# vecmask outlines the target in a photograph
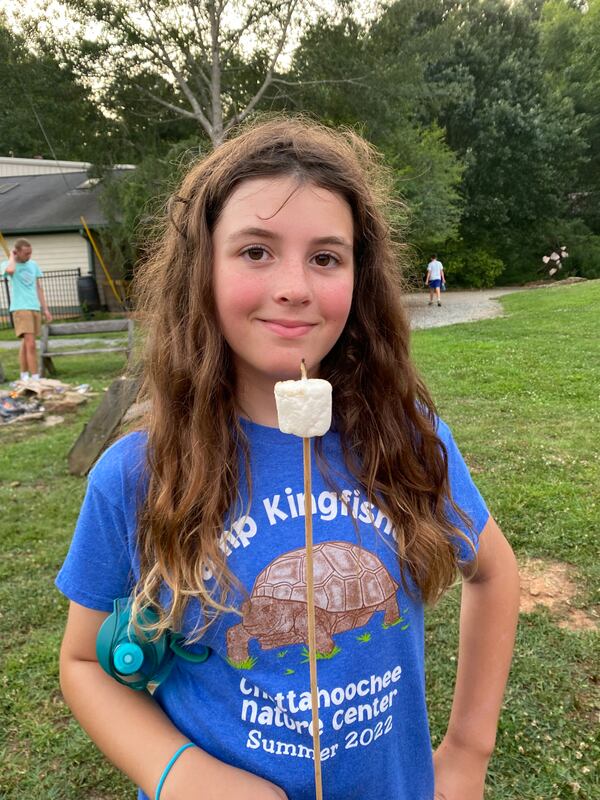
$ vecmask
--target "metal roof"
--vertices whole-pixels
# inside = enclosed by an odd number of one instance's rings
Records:
[[[87,171],[55,173],[36,175],[13,175],[0,177],[0,231],[5,235],[21,235],[57,231],[79,230],[81,226],[80,216],[84,216],[89,226],[95,228],[105,226],[107,221],[99,203],[101,185],[89,180]]]

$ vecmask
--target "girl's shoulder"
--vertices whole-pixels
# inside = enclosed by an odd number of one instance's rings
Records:
[[[450,473],[455,466],[458,460],[462,466],[464,462],[463,457],[454,437],[451,429],[445,421],[436,415],[434,421],[435,431],[438,438],[445,447]]]
[[[90,472],[88,480],[89,484],[102,493],[107,499],[117,505],[122,498],[130,497],[133,491],[140,485],[140,481],[144,476],[146,467],[147,435],[146,431],[136,431],[125,435],[113,443],[100,457]]]
[[[443,419],[436,415],[434,419],[435,432],[445,445],[449,443],[449,442],[453,441],[453,436],[449,426]]]

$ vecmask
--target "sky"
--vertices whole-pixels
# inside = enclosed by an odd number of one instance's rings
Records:
[[[60,39],[69,40],[74,35],[74,25],[63,3],[58,0],[0,0],[0,12],[4,12],[9,22],[17,31],[22,30],[23,21],[29,19],[42,19],[46,21],[39,27],[43,34],[45,27],[52,36]],[[355,0],[356,16],[364,21],[375,16],[382,5],[381,0]],[[299,36],[299,28],[289,34],[283,51],[278,60],[277,65],[279,69],[286,69],[290,64]],[[312,0],[311,4],[315,10],[314,15],[325,12],[333,15],[336,8],[336,0]],[[91,21],[84,29],[85,37],[94,40],[100,35],[100,25]],[[249,5],[241,0],[229,0],[231,13],[229,18],[234,26],[236,18],[235,7]],[[250,53],[254,48],[255,38],[245,35],[241,43]],[[90,80],[90,88],[94,89],[95,81]],[[135,0],[131,0],[131,4],[135,9]],[[308,16],[304,15],[301,20],[306,21]],[[181,3],[185,6],[185,0]]]
[[[14,25],[17,30],[21,27],[20,18],[39,18],[47,15],[55,32],[68,39],[72,31],[72,26],[64,5],[60,0],[0,0],[0,11],[5,13],[10,23]],[[355,3],[357,9],[355,15],[364,20],[374,17],[382,4],[380,0],[360,0]],[[336,5],[335,0],[319,0],[313,4],[319,9],[327,13],[333,13]],[[91,23],[87,32],[90,38],[94,38],[94,31],[96,27]]]

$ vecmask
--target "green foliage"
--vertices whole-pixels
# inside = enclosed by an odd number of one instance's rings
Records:
[[[144,158],[134,171],[114,176],[105,172],[101,202],[109,224],[100,234],[103,247],[109,256],[112,272],[127,277],[131,275],[147,241],[158,221],[164,217],[166,201],[179,183],[183,175],[189,168],[209,147],[207,141],[196,137],[173,144],[164,156],[153,152]]]
[[[395,184],[398,195],[406,201],[409,214],[409,224],[408,235],[411,241],[416,244],[427,242],[434,248],[457,234],[463,206],[459,191],[463,168],[457,156],[446,144],[443,131],[434,124],[429,128],[405,127],[394,130],[381,146],[395,174]]]
[[[407,2],[391,4],[369,28],[350,16],[336,22],[323,17],[305,31],[296,50],[288,78],[293,79],[295,88],[289,90],[288,108],[307,108],[329,124],[353,126],[383,151],[394,172],[397,196],[407,203],[407,217],[401,220],[411,242],[418,246],[425,241],[438,243],[456,235],[463,205],[459,192],[462,170],[460,159],[447,145],[444,132],[435,122],[421,124],[414,112],[427,94],[424,72],[429,53],[438,53],[444,49],[444,39],[434,12],[440,6],[433,0],[419,3]]]
[[[550,245],[547,249],[553,249],[564,243],[570,256],[563,261],[562,268],[555,278],[561,278],[572,276],[576,276],[588,278],[600,278],[600,236],[593,233],[581,219],[572,220],[558,220],[548,229],[547,240]]]
[[[54,55],[50,47],[34,52],[27,37],[20,35],[10,28],[5,17],[0,10],[0,62],[2,69],[0,84],[0,107],[4,110],[0,116],[0,154],[28,158],[39,157],[78,160],[93,160],[103,148],[102,140],[109,134],[111,124],[98,109],[88,91],[77,82],[71,68]]]
[[[514,274],[517,261],[519,273],[529,262],[523,251],[524,239],[535,241],[546,221],[567,214],[568,195],[577,184],[577,173],[584,156],[585,145],[570,101],[555,94],[546,83],[540,45],[539,4],[534,0],[507,5],[503,0],[482,0],[460,4],[451,16],[455,27],[447,27],[453,43],[452,52],[432,67],[429,74],[431,83],[447,90],[445,102],[438,89],[432,109],[446,129],[450,146],[465,160],[464,186],[465,210],[461,225],[461,236],[467,244],[499,253]]]
[[[451,247],[445,257],[445,272],[447,279],[452,285],[467,286],[477,288],[491,287],[495,284],[497,279],[502,273],[504,269],[504,262],[483,248],[469,247],[463,244],[455,249]]]
[[[600,234],[600,116],[597,111],[600,106],[600,71],[598,67],[600,56],[598,44],[600,40],[600,0],[590,0],[584,3],[576,3],[565,0],[547,0],[543,8],[540,27],[541,50],[548,83],[560,97],[570,101],[577,116],[577,125],[586,144],[586,159],[579,170],[575,200],[576,212],[595,234]]]

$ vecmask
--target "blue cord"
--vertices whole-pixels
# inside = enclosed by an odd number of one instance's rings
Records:
[[[171,769],[181,754],[187,749],[195,746],[193,742],[188,742],[180,747],[171,758],[165,768],[157,785],[155,796],[155,800],[159,800],[164,783]]]

